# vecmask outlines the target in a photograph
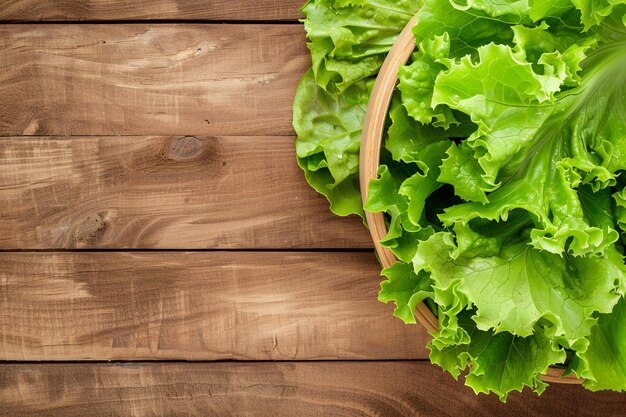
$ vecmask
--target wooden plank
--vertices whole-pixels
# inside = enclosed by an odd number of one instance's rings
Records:
[[[49,25],[0,25],[0,136],[25,135],[292,135],[291,110],[295,87],[310,62],[301,25],[234,25],[164,24],[78,25],[53,24]]]
[[[0,416],[125,416],[142,417],[155,415],[289,417],[345,416],[428,417],[440,416],[473,417],[527,416],[540,417],[569,416],[586,417],[623,417],[626,406],[626,396],[609,392],[592,393],[579,386],[553,384],[540,398],[531,392],[513,393],[504,405],[495,396],[476,395],[469,389],[426,362],[285,362],[279,363],[165,363],[91,364],[0,364]]]
[[[299,9],[305,0],[152,0],[148,1],[136,0],[3,0],[0,10],[0,20],[11,21],[35,21],[112,20],[205,20],[209,21],[232,20],[295,20],[302,17]]]
[[[0,138],[0,249],[90,248],[168,248],[191,249],[216,248],[372,248],[370,236],[358,217],[340,218],[329,211],[328,202],[308,186],[295,161],[294,137],[77,137],[72,138],[30,137]]]
[[[123,252],[0,253],[0,360],[48,360],[173,359],[196,360],[237,359],[267,360],[322,359],[389,359],[426,357],[427,334],[419,326],[407,326],[392,316],[392,306],[377,302],[379,267],[372,252],[333,252],[300,253],[278,252],[186,252]]]

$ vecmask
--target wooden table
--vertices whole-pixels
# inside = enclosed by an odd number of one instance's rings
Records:
[[[577,386],[553,386],[540,398],[528,392],[513,395],[505,407],[494,397],[478,396],[426,361],[426,333],[417,326],[406,326],[391,316],[392,306],[376,302],[379,270],[368,234],[358,219],[341,219],[330,214],[327,202],[308,187],[295,163],[290,111],[295,87],[310,62],[296,0],[2,0],[0,6],[0,203],[0,379],[0,416],[121,416],[195,415],[200,416],[623,416],[626,412],[626,397],[613,393],[590,393]]]

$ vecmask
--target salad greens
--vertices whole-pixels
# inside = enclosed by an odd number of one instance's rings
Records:
[[[509,392],[528,386],[540,394],[547,386],[539,377],[554,364],[585,378],[584,386],[591,390],[626,390],[626,268],[624,264],[626,220],[626,0],[309,0],[303,8],[313,65],[298,87],[294,105],[297,159],[311,185],[328,198],[334,213],[363,215],[363,210],[386,213],[389,232],[381,243],[392,250],[400,261],[385,270],[379,300],[396,304],[395,316],[415,324],[414,306],[427,299],[441,325],[429,344],[432,360],[456,377],[466,370],[466,383],[477,392],[494,392],[504,401]],[[377,71],[402,28],[417,13],[417,23],[413,29],[417,47],[408,63],[399,70],[399,84],[392,100],[378,180],[370,182],[368,200],[363,208],[358,186],[358,154],[364,114]]]

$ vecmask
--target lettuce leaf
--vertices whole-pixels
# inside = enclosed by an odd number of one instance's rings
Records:
[[[358,182],[359,151],[362,125],[373,80],[361,81],[351,86],[341,95],[331,95],[315,83],[313,73],[309,70],[301,81],[296,93],[293,110],[294,116],[294,127],[298,136],[296,143],[296,152],[298,163],[304,171],[308,182],[318,191],[329,199],[332,210],[338,215],[362,214],[362,206]]]
[[[312,59],[312,67],[303,77],[296,91],[293,109],[293,124],[297,135],[296,148],[298,162],[311,186],[329,199],[331,211],[342,216],[353,214],[364,216],[358,182],[358,157],[363,120],[374,79],[387,53],[406,24],[419,8],[421,2],[414,0],[310,0],[301,8],[306,17],[304,24]]]
[[[466,376],[466,384],[477,393],[494,393],[504,402],[511,391],[521,391],[526,385],[539,394],[545,390],[547,384],[539,377],[546,372],[549,366],[561,363],[566,359],[566,352],[554,340],[540,332],[527,337],[519,337],[506,332],[497,333],[479,330],[471,318],[471,311],[466,310],[459,313],[459,326],[465,337],[461,343],[451,344],[447,343],[444,330],[435,333],[428,347],[431,351],[431,361],[449,372],[456,378],[469,366],[469,371]]]
[[[616,390],[626,390],[626,300],[621,299],[614,309],[611,314],[604,314],[599,316],[598,322],[588,338],[589,344],[584,352],[579,353],[573,369],[576,373],[585,378],[584,386],[593,391],[609,389]]]
[[[588,335],[596,321],[595,313],[609,313],[620,297],[620,283],[615,280],[625,272],[622,256],[612,249],[603,257],[587,257],[561,256],[535,249],[527,244],[523,236],[516,235],[514,225],[509,223],[509,230],[490,238],[471,231],[456,231],[461,241],[465,240],[465,247],[455,245],[453,236],[448,232],[439,232],[419,244],[413,263],[417,273],[424,271],[430,272],[435,294],[435,300],[445,314],[449,301],[452,309],[473,307],[476,314],[472,317],[478,329],[509,333],[524,337],[532,335],[535,327],[540,320],[542,326],[550,328],[550,334],[571,345]],[[472,248],[481,247],[480,253],[466,250],[468,246]],[[524,227],[524,218],[516,223],[520,229]],[[478,242],[467,244],[470,239],[483,239]]]
[[[312,67],[316,83],[329,93],[340,93],[356,82],[376,74],[381,66],[386,54],[393,45],[398,35],[419,8],[421,2],[417,0],[310,0],[302,7],[302,11],[307,17],[304,22],[313,63]]]

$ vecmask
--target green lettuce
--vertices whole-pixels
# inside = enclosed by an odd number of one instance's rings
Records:
[[[303,22],[309,41],[307,45],[311,52],[313,73],[317,84],[329,93],[340,93],[353,84],[377,73],[387,53],[408,21],[420,7],[420,0],[309,0],[302,8],[302,12],[308,17]]]
[[[332,95],[316,84],[313,73],[310,69],[301,81],[296,94],[293,111],[294,115],[294,126],[297,133],[296,152],[298,163],[305,173],[306,178],[313,187],[329,199],[332,210],[339,215],[362,214],[362,205],[358,182],[359,147],[363,120],[373,80],[363,80],[351,85],[342,95]]]
[[[385,212],[389,234],[380,242],[395,254],[399,262],[384,270],[379,300],[396,303],[395,315],[407,323],[416,323],[415,306],[425,300],[439,319],[439,327],[429,345],[431,360],[457,377],[466,370],[465,382],[477,392],[493,392],[505,401],[509,392],[529,387],[539,393],[547,387],[540,376],[556,364],[584,379],[585,388],[626,390],[626,268],[624,264],[626,220],[626,2],[621,0],[504,0],[425,0],[412,9],[406,2],[340,1],[309,1],[304,9],[314,68],[303,79],[294,104],[294,125],[299,136],[296,145],[299,161],[310,183],[329,198],[333,211],[340,213]],[[360,132],[372,82],[391,44],[410,16],[416,12],[416,51],[400,70],[398,88],[391,103],[378,178],[370,183],[366,205],[361,205],[357,180]]]
[[[309,183],[319,192],[327,197],[332,211],[341,216],[353,214],[364,216],[358,182],[358,157],[362,125],[371,89],[376,75],[387,53],[393,45],[398,35],[420,6],[422,2],[413,0],[310,0],[301,8],[306,17],[304,24],[312,59],[312,67],[303,78],[298,87],[294,101],[293,114],[294,127],[298,137],[296,144],[298,165],[302,168]]]

